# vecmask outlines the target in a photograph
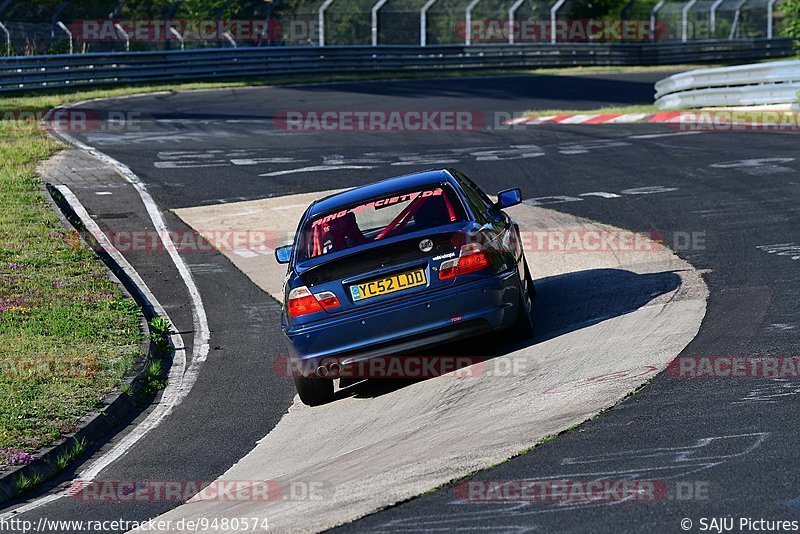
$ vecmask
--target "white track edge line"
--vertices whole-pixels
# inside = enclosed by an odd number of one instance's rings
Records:
[[[186,367],[186,350],[182,335],[173,332],[170,337],[174,352],[173,360],[168,377],[168,381],[159,403],[151,413],[128,434],[108,451],[75,476],[74,480],[90,480],[106,466],[126,453],[134,443],[160,423],[170,413],[181,393],[181,387]],[[149,304],[156,313],[174,327],[174,324],[161,304],[139,274],[123,255],[118,251],[92,218],[71,190],[66,185],[57,185],[57,189],[62,195],[86,228],[97,241],[99,246],[118,264],[135,285],[142,298]],[[0,520],[7,520],[13,517],[36,509],[68,495],[68,491],[59,491],[39,498],[0,515]]]
[[[207,358],[209,350],[210,331],[206,312],[199,291],[189,268],[177,251],[163,218],[155,202],[137,175],[127,166],[95,148],[81,142],[69,134],[56,129],[55,133],[68,143],[88,153],[111,166],[128,182],[132,185],[139,195],[161,240],[170,256],[187,288],[192,302],[195,335],[193,342],[193,353],[191,362],[184,377],[184,387],[188,392],[196,381],[200,368]],[[83,105],[82,101],[69,107]],[[182,395],[178,403],[186,396]],[[49,115],[44,119],[48,121]]]
[[[193,342],[193,355],[189,368],[184,370],[178,391],[171,395],[172,406],[157,420],[156,424],[147,427],[133,439],[126,441],[127,437],[133,435],[133,431],[112,449],[79,474],[86,479],[93,479],[100,471],[125,454],[138,440],[155,427],[171,412],[171,408],[181,403],[191,390],[199,374],[200,368],[207,358],[209,351],[210,332],[206,313],[201,297],[189,268],[178,253],[155,202],[140,179],[124,164],[92,147],[81,142],[69,134],[59,130],[51,130],[51,133],[57,136],[67,143],[112,166],[138,193],[163,243],[186,286],[192,301],[195,336]],[[0,519],[31,511],[60,498],[64,495],[56,493],[45,496],[0,515]],[[42,120],[46,124],[54,113],[66,108],[80,106],[98,99],[75,102],[69,106],[52,109]],[[181,337],[180,344],[185,363],[185,346]],[[124,441],[126,448],[117,449]]]

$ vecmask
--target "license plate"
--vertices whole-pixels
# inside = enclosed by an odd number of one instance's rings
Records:
[[[388,277],[354,285],[350,287],[351,294],[354,301],[358,301],[415,287],[427,284],[424,268],[415,270]]]

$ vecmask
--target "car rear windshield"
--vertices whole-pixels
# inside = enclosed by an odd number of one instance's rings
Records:
[[[451,187],[445,184],[409,191],[398,192],[365,202],[343,206],[335,212],[324,214],[308,220],[303,227],[298,245],[298,257],[302,260],[356,247],[383,239],[465,220],[464,209]]]

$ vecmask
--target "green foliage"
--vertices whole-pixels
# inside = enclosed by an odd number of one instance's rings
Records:
[[[73,461],[84,453],[87,445],[85,439],[75,439],[72,445],[68,450],[57,457],[55,464],[57,471],[62,471]]]
[[[30,476],[22,475],[16,480],[16,485],[14,495],[16,497],[20,496],[29,491],[41,483],[42,479],[41,475],[38,473],[34,473]]]
[[[782,32],[784,36],[791,37],[796,40],[800,40],[800,0],[785,0],[780,4],[780,8],[785,18],[782,28]]]
[[[171,351],[170,340],[171,332],[169,323],[163,317],[158,317],[151,319],[149,326],[151,331],[149,338],[156,346],[157,350],[160,355],[168,355]]]
[[[153,395],[158,391],[166,387],[167,381],[164,376],[163,365],[161,360],[150,361],[142,378],[142,387],[139,393],[138,401],[144,403]]]

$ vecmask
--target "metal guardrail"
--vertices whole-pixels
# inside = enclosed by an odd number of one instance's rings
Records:
[[[673,64],[689,62],[744,61],[767,57],[784,57],[792,53],[792,41],[788,39],[753,39],[729,41],[702,41],[687,43],[579,43],[510,45],[362,47],[263,47],[177,51],[10,57],[0,60],[0,92],[151,82],[285,77],[302,75],[369,74],[477,69],[518,69],[544,66]]]
[[[656,83],[656,105],[663,109],[672,109],[701,107],[796,103],[800,89],[800,60],[789,60],[721,68],[694,70],[674,75]]]

